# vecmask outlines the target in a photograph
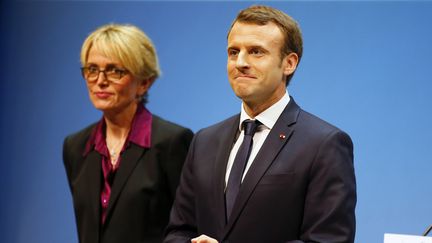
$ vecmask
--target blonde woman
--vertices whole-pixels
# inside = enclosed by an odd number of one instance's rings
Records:
[[[147,92],[160,73],[155,49],[149,37],[137,27],[130,25],[109,24],[99,28],[89,35],[83,44],[81,52],[82,74],[87,86],[90,99],[95,108],[103,112],[102,118],[97,122],[66,138],[64,142],[63,159],[73,199],[79,243],[160,242],[163,231],[167,223],[183,163],[193,134],[190,130],[162,119],[146,110]]]

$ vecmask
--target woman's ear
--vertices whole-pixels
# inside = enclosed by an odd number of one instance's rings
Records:
[[[151,78],[140,80],[138,82],[138,90],[137,95],[140,96],[144,95],[150,88],[153,83],[154,83],[155,79],[156,78],[151,77]]]

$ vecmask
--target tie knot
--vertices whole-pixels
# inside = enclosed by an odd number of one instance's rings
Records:
[[[261,123],[257,120],[248,120],[250,119],[243,121],[243,123],[242,123],[245,134],[246,135],[253,136],[257,129],[257,128]]]

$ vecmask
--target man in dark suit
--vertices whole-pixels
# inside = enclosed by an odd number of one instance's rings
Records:
[[[232,25],[228,35],[228,61],[227,68],[230,83],[235,93],[242,101],[241,113],[217,124],[198,132],[193,139],[184,167],[166,233],[165,242],[267,242],[354,242],[355,232],[356,184],[353,163],[353,147],[350,137],[341,130],[301,109],[287,93],[286,88],[301,58],[302,52],[302,39],[299,27],[293,19],[281,11],[265,6],[253,6],[240,12]]]

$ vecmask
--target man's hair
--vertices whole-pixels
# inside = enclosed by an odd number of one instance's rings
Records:
[[[245,23],[255,24],[260,25],[265,25],[271,22],[277,25],[283,34],[284,38],[284,43],[280,51],[281,60],[287,55],[291,53],[296,53],[298,57],[298,61],[299,63],[303,52],[303,43],[302,36],[300,28],[298,24],[293,18],[281,11],[277,9],[268,6],[258,5],[254,5],[239,12],[236,18],[232,23],[230,28],[228,32],[228,37],[232,29],[232,28],[236,22]],[[295,72],[286,77],[286,85],[288,85],[291,79]]]
[[[141,80],[151,79],[154,80],[159,77],[160,72],[156,50],[150,38],[141,30],[135,26],[127,24],[108,24],[98,28],[87,37],[82,46],[81,53],[81,63],[83,67],[87,64],[88,56],[91,49],[95,48],[100,51],[105,55],[110,58],[118,60],[131,74]],[[147,103],[147,91],[142,98],[142,103]]]

